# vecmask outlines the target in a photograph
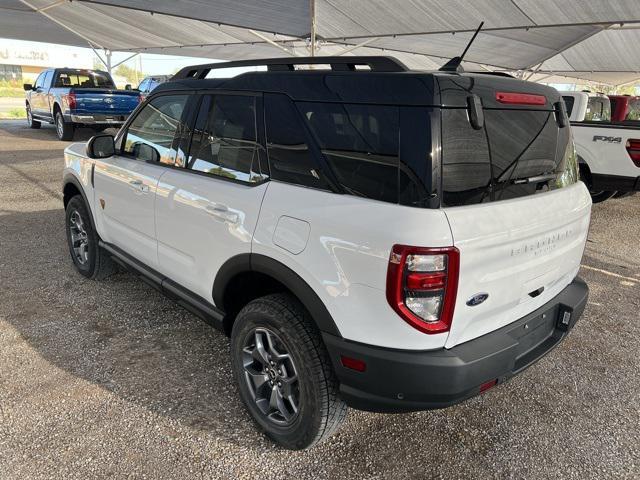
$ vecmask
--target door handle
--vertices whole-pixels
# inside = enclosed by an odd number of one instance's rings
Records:
[[[137,180],[131,180],[130,179],[129,184],[134,190],[142,192],[146,192],[150,189],[149,188],[142,180],[135,179]]]
[[[210,215],[218,219],[227,223],[233,224],[237,224],[239,218],[238,214],[229,210],[228,207],[221,205],[207,205],[204,210]]]

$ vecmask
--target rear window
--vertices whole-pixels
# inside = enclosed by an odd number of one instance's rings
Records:
[[[61,71],[57,73],[54,86],[59,87],[88,88],[116,88],[112,80],[107,74],[99,72],[85,71]]]
[[[640,99],[635,99],[630,102],[627,114],[625,118],[626,121],[640,121]]]
[[[585,114],[585,121],[598,122],[611,122],[611,106],[609,98],[604,96],[591,96],[588,100],[586,113]]]
[[[466,109],[442,109],[442,166],[443,206],[460,206],[520,197],[559,188],[556,179],[564,167],[563,161],[565,150],[569,140],[569,128],[559,129],[552,111],[509,109],[484,109],[485,129],[474,130],[469,123]]]

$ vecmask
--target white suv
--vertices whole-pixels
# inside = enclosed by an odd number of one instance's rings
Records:
[[[581,314],[587,301],[588,287],[577,276],[589,226],[591,202],[587,189],[577,178],[577,162],[564,105],[555,89],[498,75],[451,72],[413,72],[388,57],[325,57],[264,60],[188,67],[157,89],[142,103],[115,137],[99,135],[65,150],[64,200],[69,248],[75,267],[87,278],[103,278],[115,269],[114,262],[127,267],[230,336],[232,363],[242,400],[260,428],[283,447],[304,449],[331,435],[345,416],[347,405],[371,411],[405,411],[445,407],[474,396],[522,371],[561,342]],[[206,78],[212,69],[263,64],[269,68],[223,80]],[[329,63],[330,69],[297,70],[296,64]]]

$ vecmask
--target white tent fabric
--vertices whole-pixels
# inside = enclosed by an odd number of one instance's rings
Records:
[[[396,56],[413,68],[434,69],[461,52],[479,23],[484,20],[485,26],[464,59],[478,68],[536,72],[531,78],[570,77],[621,85],[640,77],[640,0],[271,0],[73,0],[0,0],[0,37],[84,46],[120,51],[160,53],[223,59],[259,58],[292,55],[308,55],[313,18],[316,27],[317,55],[358,55],[383,54]]]

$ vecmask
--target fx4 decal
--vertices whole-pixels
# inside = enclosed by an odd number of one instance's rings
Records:
[[[593,137],[593,141],[596,142],[600,141],[610,143],[621,143],[622,139],[622,137],[605,136],[596,135]]]

